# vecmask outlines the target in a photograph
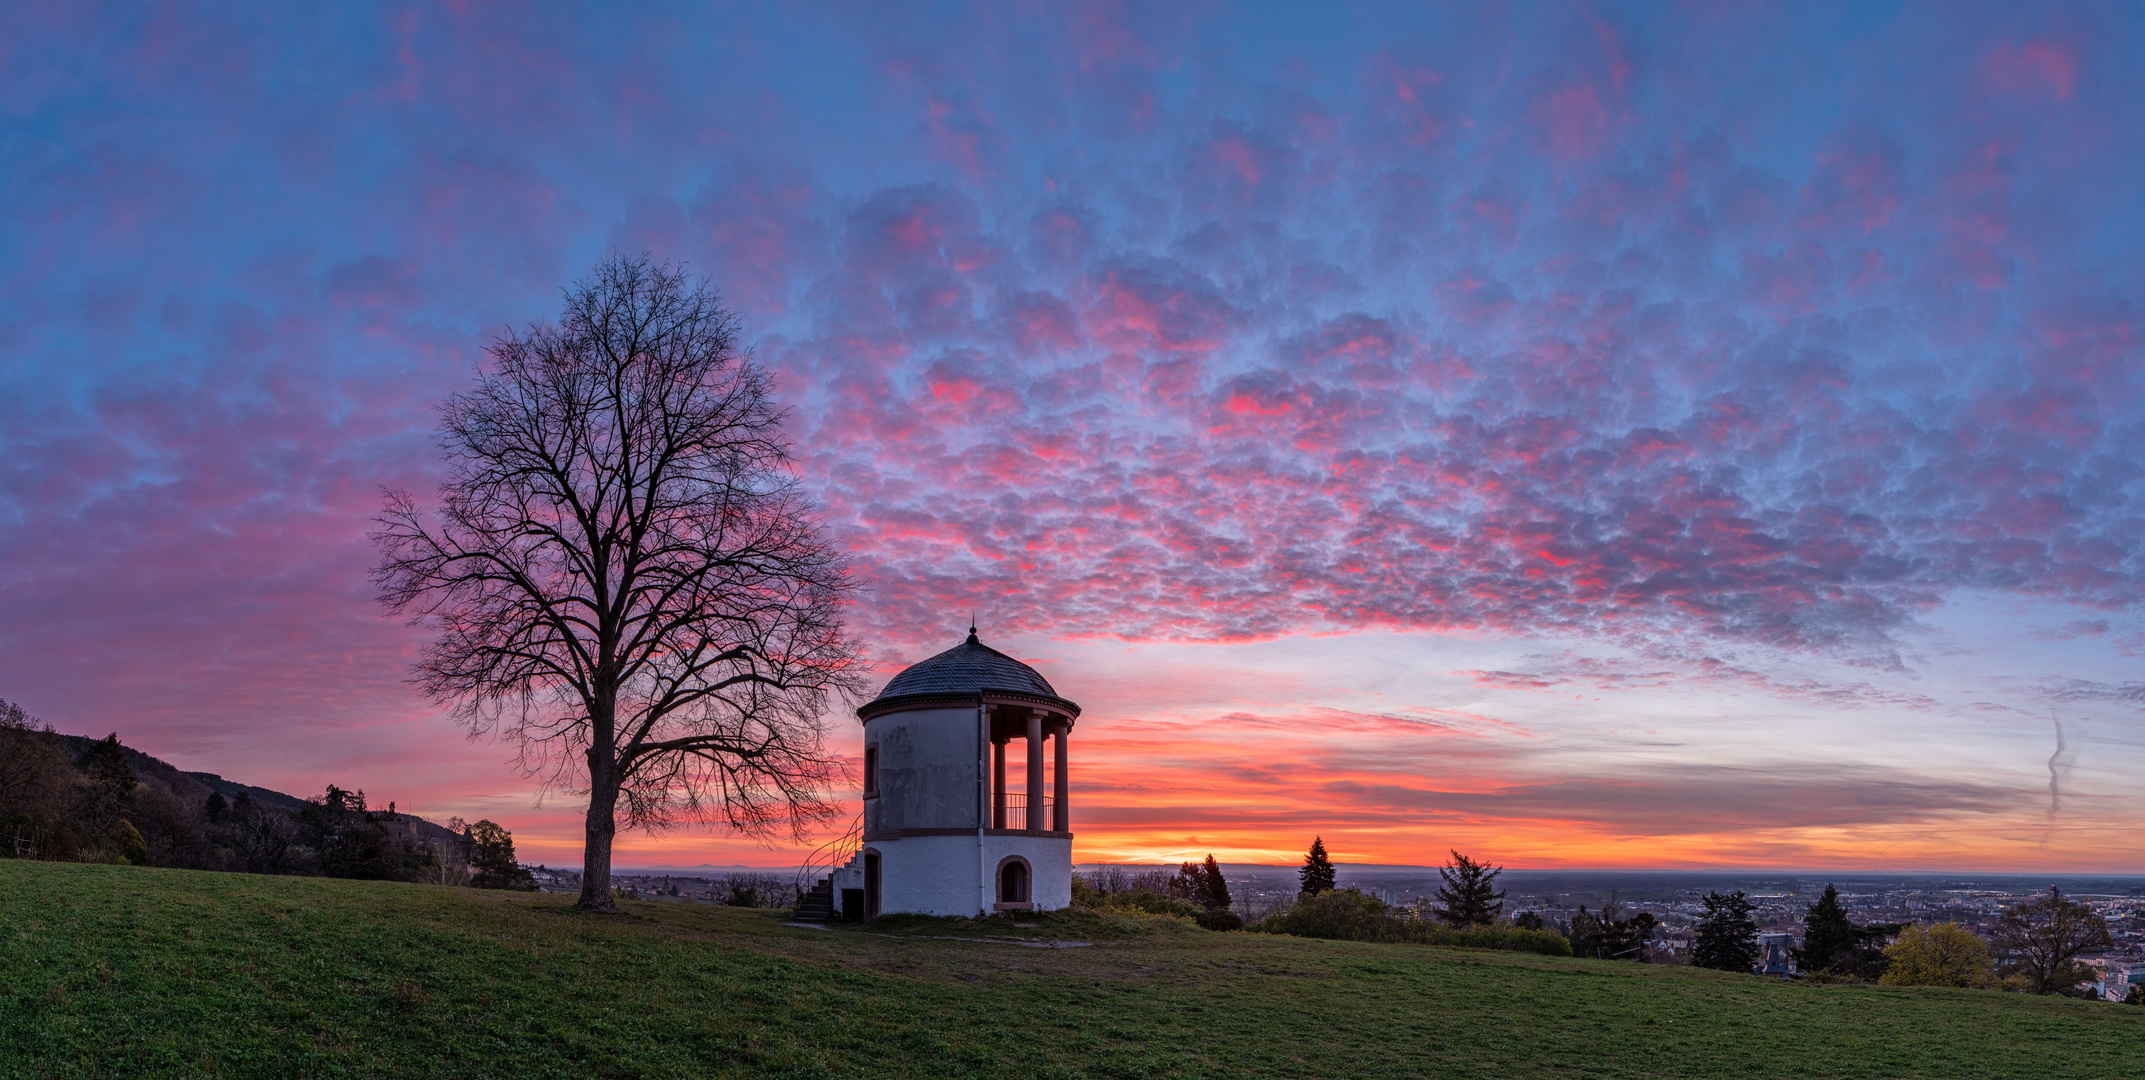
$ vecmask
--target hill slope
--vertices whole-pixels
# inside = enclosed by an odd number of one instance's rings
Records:
[[[1802,986],[1686,969],[1196,931],[1070,915],[1035,931],[919,919],[832,930],[786,927],[770,912],[634,902],[623,917],[580,916],[560,896],[487,894],[402,884],[0,861],[0,1073],[10,1076],[588,1076],[1502,1077],[1551,1071],[1575,1076],[2127,1076],[2145,1044],[2145,1008],[1961,991]],[[1033,948],[972,938],[1021,936],[1035,942],[1070,933],[1095,943],[1085,948]]]
[[[136,776],[162,781],[183,797],[195,800],[205,799],[211,792],[220,792],[233,801],[242,793],[265,805],[278,809],[295,810],[304,805],[302,799],[277,791],[226,779],[215,773],[183,771],[163,760],[131,747],[122,747]],[[59,737],[78,768],[83,766],[98,740],[89,737],[63,734]]]

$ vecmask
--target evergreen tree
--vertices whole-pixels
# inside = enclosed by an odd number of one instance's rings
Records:
[[[1181,864],[1179,872],[1169,883],[1169,892],[1172,897],[1192,904],[1204,910],[1225,910],[1231,906],[1231,897],[1221,871],[1213,856],[1208,855],[1203,863],[1187,861]]]
[[[1202,907],[1208,910],[1228,910],[1232,905],[1232,899],[1225,879],[1214,857],[1210,854],[1206,858],[1203,869],[1203,890],[1199,901]]]
[[[1854,925],[1840,904],[1836,888],[1828,883],[1820,899],[1808,908],[1804,919],[1805,933],[1803,946],[1795,951],[1795,958],[1801,971],[1833,971],[1852,965],[1859,939]]]
[[[1485,863],[1477,863],[1453,849],[1451,861],[1439,869],[1443,882],[1437,893],[1438,906],[1431,912],[1434,916],[1456,927],[1493,924],[1502,913],[1504,892],[1494,890],[1494,880],[1502,870]]]
[[[321,796],[310,798],[298,813],[302,845],[311,849],[317,862],[316,873],[329,877],[380,880],[395,876],[386,858],[387,838],[382,828],[373,822],[362,790],[351,792],[330,782]]]
[[[1545,922],[1539,913],[1532,911],[1522,911],[1515,916],[1513,923],[1515,928],[1527,930],[1542,930],[1546,928]]]
[[[1336,871],[1329,859],[1321,837],[1314,837],[1314,841],[1299,872],[1302,895],[1314,895],[1335,889]]]
[[[1755,964],[1758,953],[1756,938],[1757,929],[1752,916],[1753,908],[1742,890],[1727,894],[1708,892],[1703,899],[1705,915],[1698,925],[1696,941],[1692,953],[1692,963],[1696,966],[1723,970],[1749,972]]]
[[[123,815],[139,783],[123,746],[114,733],[93,744],[85,764],[87,783],[83,789],[82,817],[86,832],[94,836],[105,835]]]
[[[1599,958],[1604,951],[1601,940],[1600,918],[1588,913],[1587,906],[1582,904],[1569,922],[1566,935],[1571,944],[1572,953],[1576,957]]]
[[[478,888],[534,891],[536,887],[533,877],[529,870],[519,865],[516,859],[510,832],[487,818],[470,827],[473,872],[469,884]]]
[[[205,815],[212,824],[220,824],[230,808],[228,801],[222,793],[217,791],[212,791],[205,802]]]

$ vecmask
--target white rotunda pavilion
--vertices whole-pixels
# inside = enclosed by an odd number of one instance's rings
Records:
[[[1067,739],[1081,708],[1061,697],[1035,669],[980,643],[973,626],[965,642],[907,668],[856,713],[864,727],[862,845],[848,864],[828,875],[830,916],[854,918],[896,913],[967,915],[1064,908],[1070,905],[1071,853]],[[1007,790],[1007,751],[1014,740],[1023,740],[1026,761],[1024,790]],[[1046,769],[1045,738],[1054,742]]]

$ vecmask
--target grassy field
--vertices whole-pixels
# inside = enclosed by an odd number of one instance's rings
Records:
[[[787,927],[774,912],[639,902],[618,918],[574,914],[561,896],[488,894],[423,886],[0,861],[0,1076],[1010,1077],[1457,1077],[1566,1076],[2121,1077],[2145,1070],[2145,1008],[1980,992],[1794,985],[1710,972],[1530,956],[1203,932],[1179,925],[1065,915],[1033,928],[917,918],[835,930]],[[1046,948],[967,939],[1088,940],[1089,948]]]

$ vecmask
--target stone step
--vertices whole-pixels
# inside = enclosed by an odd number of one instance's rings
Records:
[[[795,910],[795,918],[799,921],[832,922],[834,918],[833,892],[830,879],[822,878],[799,902]]]

